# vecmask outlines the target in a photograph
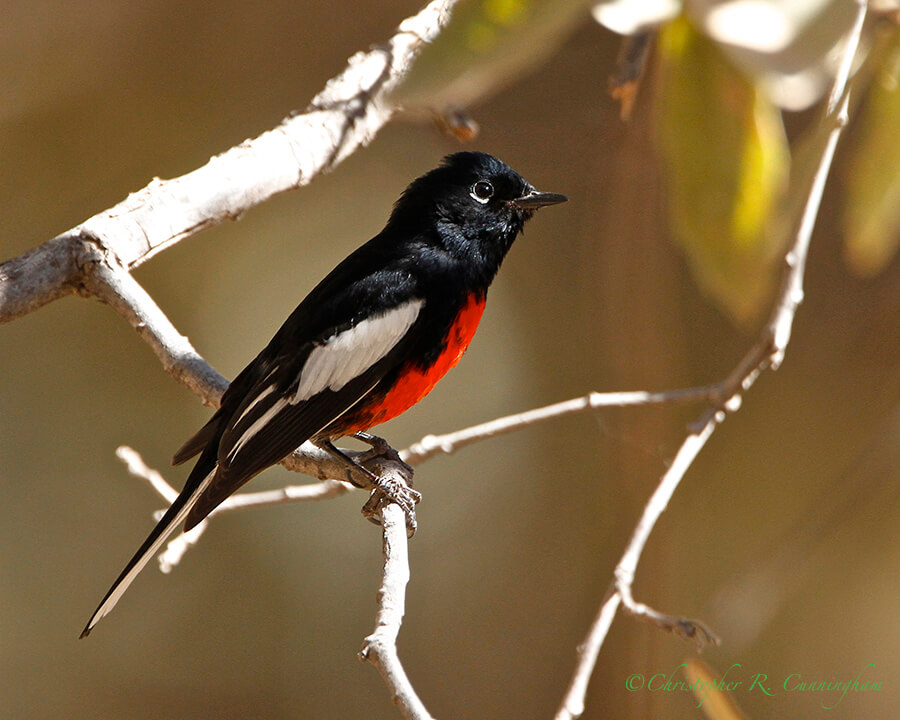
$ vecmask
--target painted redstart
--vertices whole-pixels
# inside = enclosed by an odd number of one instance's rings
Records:
[[[335,457],[372,477],[371,473],[332,444],[333,439],[352,435],[375,446],[381,441],[363,431],[400,414],[422,399],[465,352],[481,319],[487,291],[512,243],[537,208],[567,201],[563,195],[540,192],[499,159],[483,153],[463,152],[448,156],[439,167],[412,182],[398,200],[384,229],[343,261],[308,294],[256,358],[230,383],[214,416],[174,454],[174,465],[200,455],[183,489],[107,593],[82,632],[82,638],[106,615],[145,565],[182,521],[187,532],[253,476],[277,463],[308,440]]]

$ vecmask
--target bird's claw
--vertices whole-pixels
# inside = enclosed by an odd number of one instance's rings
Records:
[[[415,506],[422,498],[421,494],[404,483],[390,477],[379,477],[369,498],[362,508],[362,513],[370,522],[381,525],[381,509],[391,503],[397,504],[403,511],[406,517],[407,535],[411,538],[415,533],[417,526]]]

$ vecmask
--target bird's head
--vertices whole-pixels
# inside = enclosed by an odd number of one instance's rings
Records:
[[[464,255],[468,260],[479,259],[492,266],[491,274],[495,272],[518,233],[537,208],[567,201],[564,195],[539,192],[519,174],[496,157],[481,152],[459,152],[446,157],[440,166],[412,182],[395,205],[390,224],[430,229],[443,249],[454,255]]]

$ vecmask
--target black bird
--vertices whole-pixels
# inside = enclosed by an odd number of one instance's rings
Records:
[[[183,489],[112,586],[82,632],[82,638],[108,613],[144,566],[182,521],[187,532],[246,482],[309,440],[349,465],[359,467],[331,443],[334,438],[353,435],[374,445],[378,440],[363,431],[400,414],[422,399],[465,352],[480,321],[489,287],[514,240],[537,208],[567,201],[563,195],[540,192],[499,159],[483,153],[463,152],[448,156],[440,166],[412,182],[395,205],[385,228],[344,260],[316,286],[287,319],[269,343],[229,385],[214,416],[174,454],[174,465],[200,455]]]

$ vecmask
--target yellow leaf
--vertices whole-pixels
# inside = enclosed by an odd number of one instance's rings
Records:
[[[686,660],[684,673],[693,690],[695,697],[709,720],[747,720],[747,716],[741,711],[732,697],[736,688],[745,688],[741,683],[735,684],[734,679],[729,679],[728,675],[721,677],[708,665],[696,658]]]
[[[659,51],[662,70],[660,78],[657,135],[662,155],[673,233],[686,255],[693,274],[701,289],[737,322],[744,323],[754,319],[765,306],[773,287],[783,233],[774,232],[775,211],[785,191],[790,158],[780,113],[758,89],[726,62],[714,44],[695,31],[683,17],[665,27],[660,36]]]
[[[888,264],[900,244],[900,116],[900,34],[897,34],[871,89],[845,179],[846,193],[843,220],[845,235],[845,257],[852,270],[862,276],[876,275]]]

